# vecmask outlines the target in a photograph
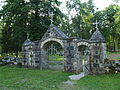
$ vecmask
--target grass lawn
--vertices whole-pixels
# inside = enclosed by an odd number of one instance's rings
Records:
[[[60,56],[55,54],[56,55],[49,55],[49,60],[52,61],[63,61],[64,60],[64,56]]]
[[[70,73],[61,72],[49,70],[42,70],[30,69],[24,68],[8,67],[0,67],[0,90],[58,90],[59,84],[64,81],[68,80],[68,75],[69,77]]]
[[[63,82],[68,80],[68,76],[72,74],[71,73],[59,72],[60,71],[44,70],[28,69],[24,68],[10,67],[0,67],[0,90],[120,90],[120,74],[115,74],[101,75],[95,76],[89,75],[77,81],[72,81],[76,83],[73,85],[66,85],[61,82]]]
[[[77,82],[76,87],[78,87],[78,90],[81,88],[81,90],[120,90],[120,74],[108,74],[110,75],[105,75],[91,76],[90,75],[85,77],[81,79]]]
[[[107,52],[107,58],[110,60],[120,60],[120,52]]]

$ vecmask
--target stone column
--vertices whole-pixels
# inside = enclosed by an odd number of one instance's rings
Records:
[[[93,43],[92,46],[92,59],[91,57],[92,61],[92,72],[95,74],[99,74],[104,73],[104,60],[106,56],[106,48],[105,44],[101,43]]]

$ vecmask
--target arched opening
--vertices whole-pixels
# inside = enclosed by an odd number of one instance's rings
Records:
[[[80,54],[81,61],[82,69],[81,67],[82,71],[83,72],[89,73],[90,71],[90,51],[88,46],[84,45],[80,45],[79,47],[78,45],[78,50]]]
[[[58,70],[63,70],[64,68],[64,52],[63,48],[61,44],[55,41],[50,41],[46,42],[43,46],[44,54],[44,58],[42,59],[46,59],[42,61],[46,61],[47,65],[47,66],[49,69]]]

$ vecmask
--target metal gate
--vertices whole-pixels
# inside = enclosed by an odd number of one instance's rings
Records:
[[[50,69],[61,70],[65,69],[64,68],[63,64],[64,66],[64,52],[62,47],[59,43],[54,41],[51,41],[45,44],[45,50],[47,55],[46,55],[48,60],[47,61]]]

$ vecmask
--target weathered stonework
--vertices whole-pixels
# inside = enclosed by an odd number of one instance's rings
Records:
[[[72,72],[79,72],[83,71],[89,73],[104,73],[104,61],[106,58],[106,43],[104,38],[101,33],[97,29],[93,34],[90,40],[81,39],[75,38],[70,38],[63,33],[59,28],[54,25],[51,25],[43,37],[40,41],[35,41],[33,42],[28,39],[23,43],[22,52],[23,50],[23,60],[22,65],[29,67],[36,67],[41,69],[48,68],[46,69],[51,68],[51,65],[49,65],[48,57],[45,49],[44,48],[45,44],[52,41],[59,43],[62,47],[64,52],[64,61],[62,62],[54,62],[57,63],[62,64],[63,62],[63,71]],[[84,62],[87,62],[87,64],[83,65],[82,57],[81,56],[82,52],[79,51],[79,47],[81,46],[85,46],[90,50],[88,51],[87,52],[87,60]]]

